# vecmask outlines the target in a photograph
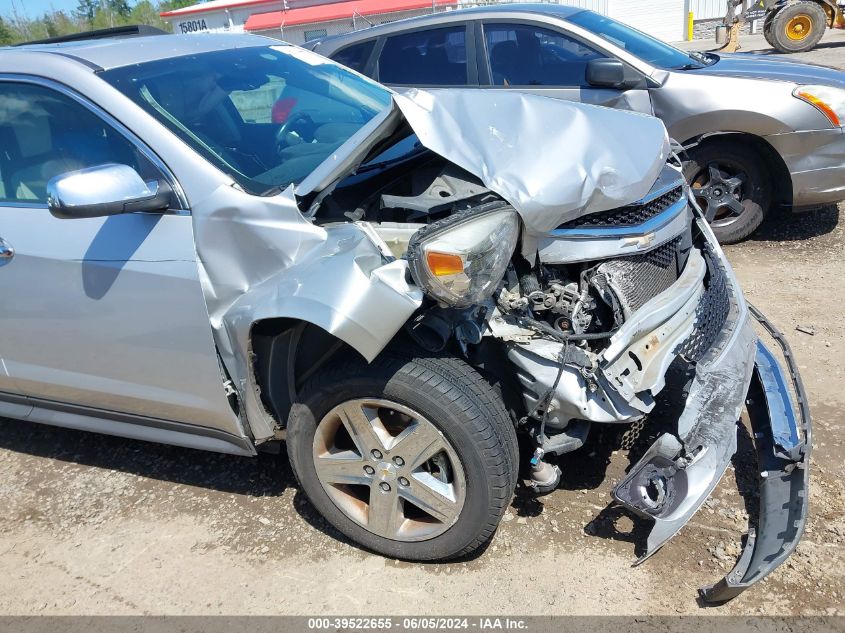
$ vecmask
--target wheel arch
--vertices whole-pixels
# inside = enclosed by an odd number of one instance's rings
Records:
[[[768,12],[765,19],[767,20],[779,10],[790,4],[795,4],[801,1],[811,2],[820,6],[824,9],[828,20],[828,27],[833,26],[837,13],[839,10],[835,0],[797,0],[777,0],[774,2],[768,2],[767,5]]]
[[[771,144],[762,137],[751,133],[735,131],[718,131],[697,135],[681,143],[685,149],[720,140],[744,144],[752,147],[759,156],[773,183],[772,196],[772,205],[791,206],[793,198],[792,178],[784,160]]]
[[[328,361],[340,355],[357,355],[366,360],[365,352],[313,322],[297,317],[273,317],[255,321],[250,328],[250,370],[255,392],[265,410],[274,420],[278,428],[284,429],[289,412],[298,390],[311,375]]]
[[[831,27],[834,25],[839,9],[835,0],[811,0],[815,3],[821,5],[826,14],[828,22],[827,26]]]
[[[316,263],[307,259],[264,281],[240,296],[213,324],[218,333],[218,348],[242,398],[244,414],[257,443],[279,438],[288,413],[281,407],[281,414],[269,408],[261,390],[269,391],[268,383],[259,382],[255,364],[256,356],[267,352],[267,341],[259,342],[254,336],[256,332],[274,332],[279,336],[289,329],[288,322],[303,322],[344,343],[370,362],[389,344],[422,302],[422,291],[408,284],[404,275],[406,268],[403,259],[384,264],[380,256],[374,256],[375,246],[355,235],[357,240],[339,240],[344,250],[332,257],[324,257]]]

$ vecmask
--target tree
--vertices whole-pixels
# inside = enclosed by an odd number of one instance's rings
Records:
[[[31,30],[34,37],[47,37],[51,38],[71,34],[79,31],[80,27],[79,20],[70,16],[62,11],[44,12],[41,18],[33,21]],[[40,32],[43,28],[43,34]]]
[[[159,16],[160,9],[152,4],[149,0],[141,0],[133,7],[128,20],[130,24],[143,24],[157,27],[165,30],[166,26]]]
[[[99,0],[78,0],[78,4],[76,10],[73,12],[75,17],[82,21],[86,22],[89,26],[93,23],[95,15],[100,6]]]
[[[77,0],[77,6],[72,12],[54,11],[46,11],[39,17],[34,19],[17,12],[13,2],[11,12],[4,17],[0,17],[0,46],[22,41],[66,35],[95,28],[106,28],[129,24],[143,24],[153,26],[167,30],[167,26],[160,17],[158,13],[196,4],[196,0]]]
[[[0,16],[0,45],[4,46],[16,43],[19,39],[19,37],[13,28]]]
[[[125,18],[129,16],[132,10],[127,0],[108,0],[105,4],[107,9],[120,16]]]
[[[164,12],[182,8],[196,4],[197,4],[197,0],[166,0],[159,3],[159,11]]]

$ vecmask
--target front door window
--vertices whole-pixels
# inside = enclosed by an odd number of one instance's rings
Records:
[[[527,24],[490,23],[484,26],[485,43],[493,84],[501,86],[542,86],[565,87],[588,87],[585,80],[587,62],[605,56],[578,41],[557,31]]]

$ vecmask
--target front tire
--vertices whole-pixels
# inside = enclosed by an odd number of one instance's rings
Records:
[[[691,192],[702,209],[718,241],[723,244],[732,244],[744,240],[762,224],[771,203],[768,172],[759,154],[748,146],[727,140],[714,139],[705,141],[687,151],[688,161],[684,163],[684,176],[690,184]]]
[[[440,560],[469,555],[490,540],[513,495],[517,475],[515,430],[498,394],[474,369],[459,359],[385,353],[369,365],[354,357],[321,371],[304,386],[290,414],[287,429],[287,450],[295,474],[310,502],[334,527],[362,547],[392,557],[410,560]]]
[[[769,43],[777,50],[784,53],[791,53],[808,51],[815,47],[822,37],[827,27],[827,15],[821,4],[812,0],[802,0],[784,6],[773,13],[764,23],[764,35]]]

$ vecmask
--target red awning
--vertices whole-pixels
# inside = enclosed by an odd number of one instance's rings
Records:
[[[303,24],[317,23],[351,18],[354,14],[364,16],[429,8],[433,6],[439,6],[455,4],[457,0],[348,0],[346,1],[292,9],[285,11],[278,11],[254,14],[249,17],[244,26],[245,31],[256,31],[278,29],[283,26],[291,26]]]

